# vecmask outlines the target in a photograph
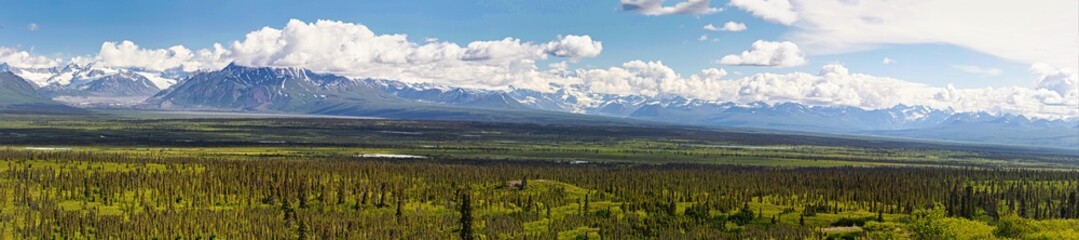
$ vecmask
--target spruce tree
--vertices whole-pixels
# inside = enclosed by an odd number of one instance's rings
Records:
[[[470,196],[466,193],[461,195],[460,216],[461,214],[460,223],[460,229],[459,233],[462,240],[473,240],[472,225],[472,212],[470,200]]]

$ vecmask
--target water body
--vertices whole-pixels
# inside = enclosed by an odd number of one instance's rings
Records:
[[[416,155],[396,154],[359,154],[355,156],[361,158],[388,158],[409,159],[424,159],[428,157]]]

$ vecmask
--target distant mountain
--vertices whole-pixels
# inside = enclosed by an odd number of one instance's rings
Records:
[[[420,119],[482,120],[487,121],[518,120],[544,114],[554,121],[591,116],[597,116],[711,127],[730,127],[828,133],[870,135],[989,143],[1071,147],[1079,146],[1079,121],[1032,119],[1020,116],[957,112],[947,109],[900,105],[884,109],[864,109],[846,106],[811,106],[794,103],[767,104],[763,103],[740,104],[675,97],[653,97],[594,93],[581,86],[551,86],[555,90],[549,92],[512,88],[504,91],[468,89],[420,83],[407,83],[391,80],[353,79],[296,68],[264,68],[244,67],[233,64],[219,71],[199,73],[149,99],[146,106],[163,109],[199,109],[290,112]]]
[[[0,67],[0,112],[5,113],[81,113],[86,111],[76,108],[70,107],[54,101],[42,94],[36,91],[31,83],[9,71],[5,64]]]
[[[179,83],[154,95],[137,107],[146,109],[177,110],[256,111],[395,118],[400,119],[492,121],[540,123],[600,123],[623,122],[622,120],[532,109],[521,104],[504,92],[445,88],[431,89],[426,86],[383,80],[362,79],[356,80],[330,74],[321,74],[298,68],[250,67],[231,64],[221,70],[195,73]]]
[[[67,85],[48,85],[41,88],[46,95],[55,97],[60,96],[90,96],[113,97],[149,97],[161,90],[155,84],[145,77],[141,75],[125,71],[119,73],[99,76],[92,78],[80,78]]]
[[[81,65],[75,64],[69,64],[63,66],[47,68],[9,68],[10,71],[34,84],[36,88],[50,98],[73,105],[92,106],[125,106],[139,103],[161,90],[174,84],[188,74],[177,69],[164,71],[155,71],[136,68],[116,68],[99,66],[94,64]]]
[[[365,116],[413,119],[550,122],[639,120],[706,127],[729,127],[844,134],[851,134],[988,143],[1049,146],[1071,148],[1079,148],[1079,119],[1061,120],[1038,119],[1015,115],[999,115],[982,112],[962,112],[918,106],[899,105],[883,109],[867,109],[845,106],[813,106],[795,103],[756,103],[742,104],[667,96],[618,95],[592,92],[582,85],[551,85],[551,91],[540,91],[510,87],[506,90],[484,90],[376,79],[354,79],[297,68],[248,67],[232,64],[218,71],[188,73],[175,69],[157,72],[134,68],[118,69],[90,65],[82,66],[72,64],[59,68],[4,68],[11,72],[36,77],[40,92],[57,100],[79,105],[89,102],[119,106],[141,101],[140,108],[180,110],[260,111]]]
[[[37,73],[41,76],[35,79],[28,78],[40,87],[53,86],[65,87],[74,84],[81,84],[105,77],[122,74],[121,78],[125,78],[135,80],[140,80],[144,79],[153,84],[155,88],[162,89],[167,88],[184,78],[189,74],[178,69],[173,69],[162,71],[156,71],[139,68],[124,68],[106,67],[91,63],[92,64],[81,65],[72,63],[61,67],[34,69],[23,69],[24,73],[32,71]],[[51,74],[46,77],[42,78],[46,73]]]
[[[0,68],[0,104],[10,105],[34,103],[40,103],[51,102],[51,99],[37,92],[29,82],[9,71],[4,71]]]
[[[863,132],[871,135],[926,139],[932,139],[971,142],[981,142],[1016,145],[1047,146],[1069,148],[1079,150],[1079,121],[1073,120],[1056,120],[1032,119],[1018,115],[1007,114],[998,116],[982,113],[958,113],[950,116],[939,124],[920,128],[886,131],[875,131]]]
[[[365,79],[364,82],[369,82],[383,91],[398,97],[419,102],[433,103],[464,107],[486,109],[512,109],[521,110],[530,108],[519,102],[508,93],[504,92],[458,88],[446,88],[428,84],[411,84],[398,81]]]
[[[314,73],[308,70],[297,68],[244,67],[235,64],[231,64],[219,71],[205,72],[193,74],[186,80],[157,94],[146,101],[147,106],[164,109],[201,109],[259,111],[306,112],[329,105],[348,104],[368,104],[377,105],[401,102],[406,102],[362,81],[356,81],[335,75]]]
[[[742,105],[730,103],[715,103],[697,100],[682,100],[647,104],[628,116],[632,118],[660,121],[670,121],[670,119],[701,125],[714,125],[804,131],[835,132],[848,132],[882,130],[914,129],[938,125],[953,114],[948,111],[935,110],[920,106],[911,107],[900,105],[887,109],[867,110],[855,107],[837,106],[810,106],[794,103],[784,103],[772,105],[761,103]]]

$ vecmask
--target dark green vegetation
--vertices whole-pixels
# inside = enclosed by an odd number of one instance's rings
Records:
[[[168,238],[269,239],[587,239],[846,238],[985,239],[990,238],[1079,239],[1079,156],[1065,152],[1040,154],[1034,149],[940,145],[876,140],[655,128],[341,119],[119,119],[112,117],[81,118],[19,115],[2,117],[0,130],[0,160],[0,238],[72,238],[129,239]]]

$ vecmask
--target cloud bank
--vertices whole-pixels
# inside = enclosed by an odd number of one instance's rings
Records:
[[[5,63],[12,67],[25,68],[34,68],[53,67],[61,64],[65,61],[60,58],[50,58],[42,56],[35,56],[29,52],[5,47],[0,47],[0,63]]]
[[[687,77],[679,75],[661,62],[646,62],[637,60],[625,63],[621,67],[577,70],[575,77],[593,91],[615,94],[627,94],[634,93],[649,96],[682,96],[697,99],[744,104],[762,102],[771,104],[791,102],[817,106],[851,106],[866,109],[888,108],[900,104],[926,106],[963,112],[985,111],[992,113],[1009,113],[1051,119],[1079,117],[1079,79],[1074,71],[1066,69],[1052,69],[1045,66],[1036,66],[1031,69],[1040,75],[1037,89],[1019,87],[958,89],[953,86],[937,87],[895,79],[851,72],[842,65],[826,65],[816,74],[798,72],[781,74],[763,73],[736,79],[724,79],[726,71],[719,69],[707,69]]]

